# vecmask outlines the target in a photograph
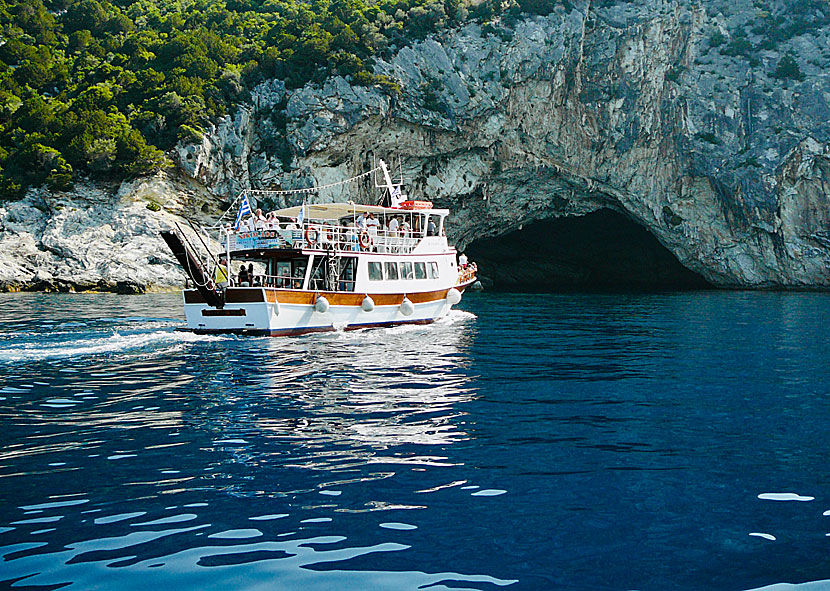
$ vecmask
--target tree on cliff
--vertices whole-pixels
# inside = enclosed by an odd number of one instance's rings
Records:
[[[195,0],[185,3],[169,0],[0,0],[0,109],[0,199],[19,195],[26,187],[47,182],[55,188],[67,188],[77,175],[116,182],[127,176],[155,171],[167,164],[163,152],[180,140],[198,138],[207,122],[226,113],[247,98],[248,90],[265,79],[280,78],[291,88],[323,80],[333,72],[352,77],[353,83],[379,85],[392,95],[401,92],[396,82],[372,73],[372,56],[390,54],[402,45],[468,18],[488,19],[507,8],[543,15],[560,0],[515,0],[513,4],[496,0]]]

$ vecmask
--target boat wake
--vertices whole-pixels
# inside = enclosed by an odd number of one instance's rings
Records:
[[[106,336],[86,338],[49,343],[41,341],[7,346],[0,350],[0,363],[41,360],[122,353],[135,350],[168,351],[171,346],[176,347],[187,343],[223,340],[231,337],[207,335],[198,335],[188,332],[168,330],[155,330],[157,331],[129,334],[121,334],[114,332]]]

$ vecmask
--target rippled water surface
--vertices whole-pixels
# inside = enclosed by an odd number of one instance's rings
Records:
[[[288,338],[203,337],[175,331],[183,319],[179,295],[136,296],[19,294],[0,297],[0,587],[43,589],[385,589],[742,590],[789,582],[810,590],[830,587],[830,299],[827,295],[705,292],[688,294],[518,295],[470,294],[449,318],[430,327],[405,327]]]

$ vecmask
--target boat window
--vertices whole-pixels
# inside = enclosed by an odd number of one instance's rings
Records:
[[[293,261],[293,268],[292,281],[290,287],[296,289],[301,289],[303,283],[307,266],[307,260],[305,259]]]
[[[423,262],[415,262],[414,265],[415,279],[426,279],[427,277],[426,268],[426,264]]]
[[[410,280],[414,278],[412,263],[408,262],[401,262],[400,265],[400,271],[401,279]]]
[[[369,280],[376,281],[384,280],[383,279],[382,264],[379,262],[368,262],[368,270]]]
[[[338,279],[338,290],[353,292],[355,289],[355,279],[356,259],[353,257],[344,257],[340,259],[340,271]]]
[[[275,268],[276,286],[280,288],[286,288],[291,286],[291,279],[292,275],[291,270],[291,261],[276,261]]]
[[[434,279],[438,279],[439,277],[439,273],[438,264],[435,262],[430,262],[429,264],[430,278]]]
[[[309,289],[316,290],[325,290],[325,273],[324,258],[320,257],[316,259],[310,278]]]
[[[387,280],[396,280],[399,278],[398,273],[398,268],[396,263],[392,262],[385,262],[385,272]]]

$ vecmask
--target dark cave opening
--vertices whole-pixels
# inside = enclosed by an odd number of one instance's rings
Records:
[[[556,218],[533,222],[522,229],[497,237],[474,241],[466,250],[469,259],[478,264],[480,278],[487,289],[544,292],[578,290],[680,290],[706,289],[712,287],[703,277],[687,268],[645,228],[623,215],[611,210],[603,209],[580,217]]]

